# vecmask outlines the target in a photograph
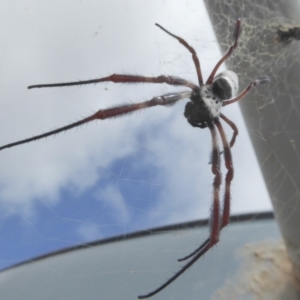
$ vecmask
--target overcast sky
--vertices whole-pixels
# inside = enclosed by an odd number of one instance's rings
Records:
[[[212,175],[209,163],[211,142],[209,130],[193,129],[183,116],[185,100],[172,107],[156,107],[120,118],[95,122],[53,137],[0,152],[0,242],[0,268],[5,267],[28,258],[62,248],[109,236],[162,225],[208,217],[212,198]],[[124,85],[111,83],[87,86],[49,89],[27,90],[27,85],[90,79],[117,73],[141,74],[148,76],[167,74],[179,76],[197,83],[196,73],[190,53],[179,43],[153,24],[157,22],[170,31],[186,39],[196,50],[200,59],[203,76],[207,77],[221,55],[203,1],[103,1],[99,0],[77,1],[29,1],[11,0],[2,5],[0,15],[1,28],[0,35],[0,119],[1,125],[0,146],[63,126],[87,116],[99,109],[118,104],[144,101],[161,94],[187,88],[176,88],[164,85]],[[232,185],[232,214],[270,210],[271,206],[238,105],[233,104],[222,111],[238,125],[240,134],[233,149],[235,176]],[[231,129],[224,125],[228,138],[232,133]],[[234,28],[224,28],[230,37]]]

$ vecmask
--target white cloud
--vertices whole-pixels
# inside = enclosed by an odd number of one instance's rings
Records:
[[[2,55],[0,81],[1,104],[0,114],[1,126],[0,145],[8,143],[68,124],[101,108],[121,103],[143,101],[175,88],[162,85],[120,85],[109,83],[100,85],[52,89],[26,90],[26,85],[47,82],[59,82],[105,76],[114,72],[143,74],[147,75],[172,74],[198,82],[190,54],[182,45],[153,25],[157,22],[176,34],[181,35],[194,46],[199,55],[205,79],[218,58],[219,52],[210,27],[204,8],[199,2],[149,1],[135,2],[113,1],[89,1],[88,5],[76,1],[71,6],[62,6],[60,1],[53,1],[46,5],[31,1],[25,14],[14,10],[8,19],[3,19],[3,27],[9,28],[9,34],[5,33],[1,47]],[[157,223],[208,216],[210,202],[212,175],[208,163],[211,144],[209,133],[191,128],[183,117],[183,104],[168,108],[154,108],[122,118],[98,122],[37,142],[0,152],[0,200],[12,206],[27,208],[34,204],[37,198],[53,204],[64,200],[59,198],[63,189],[73,189],[83,193],[101,179],[99,169],[109,169],[116,160],[134,154],[142,136],[142,145],[154,153],[157,160],[152,162],[153,166],[158,166],[161,172],[160,183],[165,189],[159,204],[155,204],[149,215],[157,215]],[[233,184],[234,205],[232,211],[240,211],[249,207],[254,210],[263,207],[261,197],[265,192],[261,177],[257,175],[258,166],[251,162],[250,157],[254,158],[245,128],[241,127],[237,143],[233,150],[236,172]],[[104,192],[116,213],[124,213],[124,221],[130,218],[125,209],[124,199],[109,185]],[[237,109],[228,109],[228,116],[243,126]],[[257,178],[257,194],[253,192],[253,181],[249,184],[249,178]],[[153,129],[158,123],[159,127],[153,134]],[[12,1],[15,8],[19,1]]]

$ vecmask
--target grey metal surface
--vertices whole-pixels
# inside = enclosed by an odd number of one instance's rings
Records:
[[[300,106],[299,97],[300,93],[299,84],[300,62],[299,57],[299,40],[292,43],[281,43],[276,39],[278,26],[287,24],[295,26],[300,23],[300,1],[289,0],[261,1],[254,0],[224,2],[219,0],[205,1],[219,42],[223,51],[227,50],[231,38],[223,28],[233,27],[236,18],[241,17],[243,29],[240,39],[239,46],[231,60],[227,62],[227,66],[238,74],[241,81],[241,86],[245,87],[252,80],[265,73],[272,79],[266,89],[261,89],[254,92],[245,99],[239,102],[250,136],[274,209],[275,214],[288,249],[295,271],[300,279],[300,222],[299,213],[300,161],[299,154],[300,140],[299,136],[300,120],[299,116]]]
[[[125,238],[121,240],[97,245],[97,242],[89,247],[58,253],[0,272],[0,300],[55,299],[70,299],[74,300],[93,299],[136,299],[137,295],[149,292],[171,276],[183,264],[175,261],[195,249],[208,235],[208,226],[183,229],[175,229],[183,226],[175,226],[173,230],[162,231],[150,234],[138,235],[134,238]],[[255,214],[239,222],[234,222],[222,232],[220,243],[195,264],[192,268],[179,277],[175,282],[151,299],[211,299],[218,289],[236,273],[243,261],[239,253],[244,248],[246,243],[254,243],[264,240],[280,240],[280,234],[274,219],[255,220]]]

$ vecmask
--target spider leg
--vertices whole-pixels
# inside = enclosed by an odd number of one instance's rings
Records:
[[[258,78],[254,81],[249,84],[240,94],[233,98],[226,100],[223,101],[223,106],[229,105],[240,100],[246,96],[253,88],[265,83],[270,82],[270,78],[267,76],[263,76],[259,78]]]
[[[190,98],[192,92],[186,91],[178,93],[168,94],[152,98],[152,99],[144,102],[133,104],[122,105],[98,111],[92,115],[79,121],[57,129],[47,132],[46,133],[5,145],[0,147],[0,151],[4,149],[27,143],[51,136],[70,129],[80,126],[84,124],[98,119],[103,120],[108,118],[112,118],[117,116],[121,116],[138,110],[159,105],[164,106],[169,106],[174,104],[178,101],[185,98]]]
[[[224,155],[225,162],[225,166],[227,170],[227,172],[225,180],[225,191],[224,195],[223,206],[222,223],[220,229],[221,231],[227,224],[228,226],[230,215],[230,188],[232,180],[234,175],[234,171],[232,157],[230,146],[230,145],[227,140],[223,127],[218,118],[215,122],[216,127],[217,127],[222,140]]]
[[[205,253],[213,246],[219,241],[219,237],[220,227],[223,224],[220,224],[220,210],[219,191],[221,183],[220,158],[220,153],[216,131],[215,127],[212,123],[209,128],[211,132],[213,144],[212,157],[212,173],[215,175],[213,183],[213,203],[211,217],[211,224],[210,237],[208,241],[194,257],[187,263],[176,273],[162,285],[153,291],[145,295],[138,296],[139,299],[142,299],[150,297],[156,294],[165,288],[183,273],[190,267]]]
[[[190,46],[185,40],[180,37],[173,34],[160,25],[156,23],[154,24],[157,26],[165,32],[173,37],[179,41],[183,46],[187,48],[192,55],[192,56],[196,69],[199,85],[201,86],[203,85],[203,81],[200,64],[197,54],[193,47]]]
[[[223,62],[224,62],[230,57],[234,50],[237,46],[238,40],[241,30],[241,20],[239,19],[237,19],[234,34],[234,42],[223,56],[216,65],[208,78],[206,82],[206,85],[211,85],[215,76],[217,71]]]
[[[220,113],[220,118],[221,118],[231,127],[233,131],[233,135],[231,140],[230,143],[230,147],[232,148],[235,143],[236,138],[238,134],[238,129],[235,123],[233,122],[224,115],[225,114]]]
[[[220,117],[230,125],[234,131],[233,137],[230,144],[228,142],[225,133],[221,124],[218,119],[214,120],[217,127],[221,137],[224,150],[223,150],[225,161],[225,165],[228,171],[227,172],[225,182],[225,190],[223,203],[223,207],[222,222],[220,226],[220,231],[229,223],[230,213],[230,187],[234,172],[233,168],[232,157],[230,148],[233,146],[236,136],[238,132],[236,125],[224,115],[220,113]],[[209,237],[201,246],[188,255],[178,260],[178,261],[182,261],[187,259],[193,256],[206,247],[210,241]]]
[[[94,84],[102,82],[127,83],[165,83],[171,85],[187,86],[188,87],[195,91],[199,90],[198,86],[184,79],[178,77],[172,76],[166,76],[162,75],[157,77],[150,77],[135,75],[117,74],[113,74],[106,77],[96,79],[80,81],[61,83],[45,84],[41,84],[28,86],[28,89],[37,88],[46,88],[55,87],[72,86],[90,84]]]
[[[200,246],[191,253],[188,255],[182,258],[176,260],[178,261],[178,262],[186,260],[190,258],[199,252],[204,248],[205,248],[210,241],[210,238],[207,238]]]

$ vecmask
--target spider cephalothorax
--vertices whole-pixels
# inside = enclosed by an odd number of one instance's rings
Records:
[[[233,166],[231,152],[230,148],[234,145],[238,130],[236,125],[224,115],[220,112],[222,107],[231,104],[240,100],[249,93],[252,88],[269,81],[268,77],[264,76],[249,84],[241,93],[237,95],[238,89],[238,77],[233,71],[226,71],[217,75],[216,74],[220,66],[225,60],[229,58],[235,48],[237,47],[238,39],[241,29],[241,22],[239,18],[236,22],[234,34],[234,42],[225,54],[216,65],[205,83],[203,81],[199,60],[195,51],[185,40],[171,33],[158,24],[155,24],[168,34],[178,40],[192,55],[198,78],[198,85],[184,79],[178,77],[161,75],[157,77],[149,77],[136,75],[116,74],[105,77],[92,80],[62,83],[33,85],[28,87],[30,89],[34,88],[57,87],[90,84],[110,81],[116,83],[151,83],[158,84],[165,83],[171,85],[183,86],[190,89],[187,91],[171,93],[155,97],[147,101],[133,104],[127,104],[98,111],[92,115],[79,121],[46,133],[2,146],[0,150],[37,140],[81,125],[91,121],[99,119],[102,120],[127,114],[134,111],[158,105],[163,106],[170,106],[183,99],[190,99],[185,108],[184,115],[193,127],[209,128],[212,138],[211,170],[214,176],[213,185],[213,202],[211,212],[210,233],[208,239],[199,247],[189,255],[179,260],[182,261],[191,258],[182,268],[163,284],[153,291],[145,295],[139,296],[139,298],[145,298],[150,297],[163,289],[171,283],[200,258],[205,253],[219,241],[219,237],[220,231],[229,223],[230,207],[230,187],[233,176]],[[225,179],[225,189],[223,201],[223,207],[221,208],[219,197],[219,192],[221,184],[220,153],[217,132],[219,133],[223,146],[223,152],[225,164],[227,171]],[[224,120],[233,129],[233,135],[229,144],[221,123],[220,119]]]
[[[214,79],[212,85],[204,85],[200,87],[199,91],[195,91],[191,94],[190,101],[186,104],[184,114],[190,124],[195,127],[205,128],[213,124],[215,119],[219,117],[223,104],[223,100],[227,100],[236,96],[238,91],[238,78],[236,74],[232,71],[227,70],[217,75]]]

